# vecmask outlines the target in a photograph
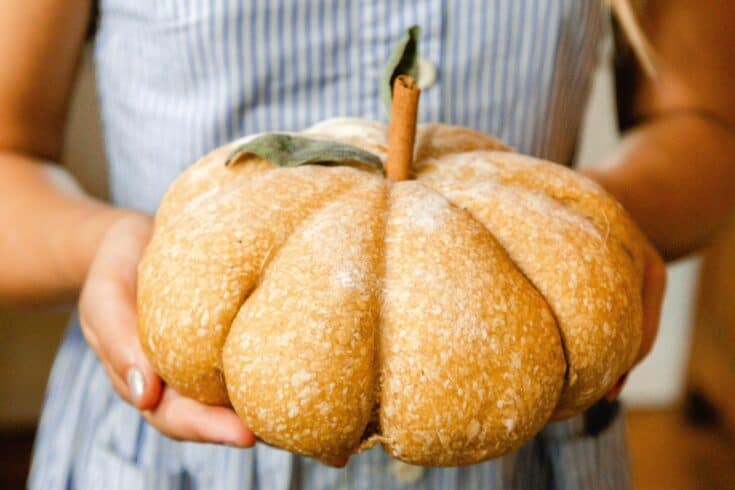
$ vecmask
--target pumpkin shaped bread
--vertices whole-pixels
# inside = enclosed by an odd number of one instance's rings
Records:
[[[429,123],[417,129],[412,181],[390,182],[377,169],[361,164],[283,168],[257,156],[227,167],[223,164],[236,144],[217,149],[184,172],[166,194],[156,217],[155,231],[139,268],[139,330],[142,346],[163,379],[180,393],[209,404],[231,405],[247,425],[265,442],[300,454],[322,458],[346,455],[379,442],[392,455],[411,464],[460,465],[480,462],[518,448],[550,421],[576,415],[602,397],[633,364],[641,338],[643,261],[639,233],[620,205],[593,182],[559,165],[517,154],[494,138],[460,127]],[[301,132],[300,136],[350,144],[386,159],[387,126],[360,119],[333,119]]]

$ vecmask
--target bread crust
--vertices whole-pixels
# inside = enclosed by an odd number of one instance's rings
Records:
[[[594,183],[558,165],[520,155],[490,136],[455,126],[431,124],[418,127],[413,180],[391,184],[377,172],[359,166],[278,168],[257,156],[226,169],[222,162],[237,142],[214,151],[184,172],[167,192],[157,215],[154,234],[140,265],[138,294],[139,332],[142,346],[163,380],[182,393],[208,404],[231,405],[262,440],[293,452],[322,459],[349,454],[380,442],[392,456],[414,464],[448,466],[476,463],[518,449],[550,420],[575,415],[601,397],[632,364],[641,338],[641,294],[643,267],[639,233],[621,206]],[[384,124],[358,119],[328,120],[301,133],[305,136],[339,141],[361,147],[385,159],[387,130]]]

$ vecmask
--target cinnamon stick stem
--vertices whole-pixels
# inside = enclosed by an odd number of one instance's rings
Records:
[[[413,78],[407,75],[399,75],[394,81],[389,132],[388,153],[386,167],[386,173],[389,180],[400,181],[410,178],[413,159],[413,154],[416,131],[420,91]]]

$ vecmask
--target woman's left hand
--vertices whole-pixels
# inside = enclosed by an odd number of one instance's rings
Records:
[[[641,230],[640,239],[643,244],[644,264],[644,274],[642,288],[642,306],[643,312],[641,344],[635,361],[636,365],[647,356],[651,350],[657,336],[663,298],[665,292],[667,272],[665,262],[657,250]],[[612,191],[606,183],[609,169],[595,167],[582,170],[582,174],[595,181],[608,191]],[[610,401],[617,398],[623,389],[628,373],[624,373],[605,397]]]

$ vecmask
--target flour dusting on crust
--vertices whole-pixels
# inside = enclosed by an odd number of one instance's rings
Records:
[[[185,171],[169,189],[157,214],[155,232],[140,265],[138,292],[139,333],[142,345],[162,379],[183,394],[209,404],[231,404],[242,419],[265,442],[303,455],[325,458],[348,454],[381,443],[391,455],[412,464],[455,465],[476,463],[519,448],[551,419],[574,415],[599,398],[632,363],[640,341],[643,261],[639,233],[621,206],[596,185],[561,166],[515,154],[498,140],[464,128],[430,123],[418,128],[413,181],[389,183],[376,171],[356,166],[280,168],[256,156],[225,169],[224,160],[237,142],[216,150]],[[344,118],[326,121],[298,134],[352,144],[386,159],[387,126],[379,122]]]

